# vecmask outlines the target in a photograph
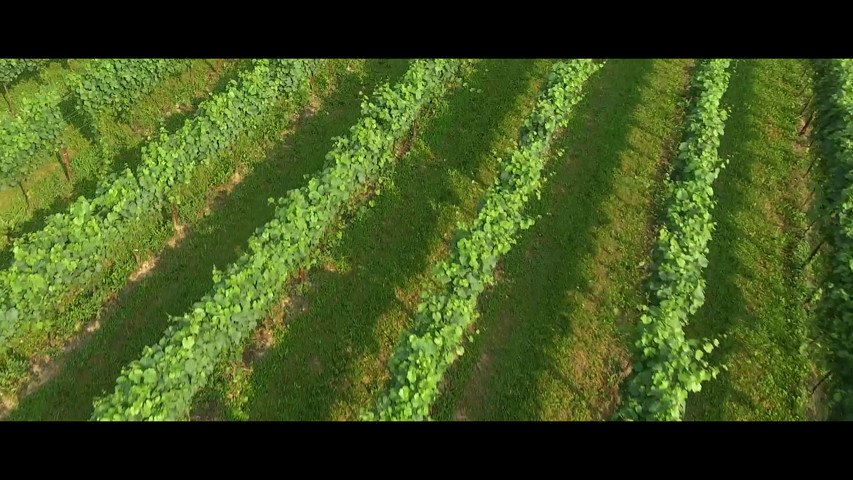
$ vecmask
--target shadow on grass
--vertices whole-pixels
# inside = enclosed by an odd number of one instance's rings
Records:
[[[214,266],[222,268],[237,259],[247,248],[246,241],[255,230],[271,219],[274,208],[267,203],[267,198],[280,196],[304,183],[303,176],[320,170],[331,147],[333,137],[346,134],[359,116],[358,90],[372,89],[376,81],[402,74],[406,67],[405,60],[367,62],[373,67],[364,85],[354,75],[342,76],[337,90],[325,102],[323,111],[296,124],[293,135],[277,143],[227,197],[218,199],[219,205],[197,223],[176,247],[164,251],[152,271],[133,287],[122,290],[107,314],[99,322],[103,325],[84,346],[64,356],[58,376],[28,397],[8,417],[13,420],[85,420],[92,414],[92,399],[112,390],[123,366],[139,357],[144,346],[156,343],[169,324],[168,315],[181,316],[213,286],[211,271]]]
[[[733,158],[715,186],[718,205],[712,214],[718,224],[710,246],[706,305],[696,314],[695,329],[687,330],[690,337],[729,335],[713,355],[713,361],[732,365],[732,369],[705,383],[701,392],[689,396],[686,418],[701,420],[797,420],[806,418],[812,379],[811,361],[800,348],[806,346],[811,321],[801,305],[808,287],[801,271],[803,259],[795,251],[801,246],[803,226],[792,211],[801,207],[798,189],[790,183],[792,176],[800,176],[792,136],[806,99],[792,94],[796,87],[794,68],[783,63],[796,60],[743,60],[732,80],[727,104],[735,106],[720,148],[721,155]],[[762,208],[775,210],[780,218],[753,224],[743,212],[761,215]],[[753,104],[752,111],[736,107]],[[762,294],[751,293],[746,299],[741,290]]]
[[[736,179],[749,179],[754,157],[738,153],[747,150],[748,137],[741,134],[730,133],[722,137],[718,152],[721,157],[733,160],[721,172],[714,185],[715,207],[711,214],[716,224],[712,239],[709,243],[708,264],[705,271],[706,284],[705,301],[685,331],[688,338],[718,337],[731,331],[738,324],[757,324],[760,320],[746,308],[746,301],[735,280],[739,275],[750,274],[739,261],[736,252],[738,244],[743,241],[735,214],[739,210],[754,208],[746,198],[747,181]],[[701,391],[688,396],[685,420],[720,420],[724,418],[724,411],[734,405],[753,410],[759,407],[749,397],[735,389],[728,374],[723,371],[717,378],[703,383]],[[750,129],[749,113],[743,106],[748,105],[754,96],[755,66],[754,61],[741,61],[732,77],[727,91],[723,99],[723,104],[733,106],[732,113],[726,124],[726,132],[744,132]],[[735,338],[731,337],[721,342],[712,355],[712,363],[727,362],[733,352],[741,351],[745,346],[738,343]]]
[[[526,210],[532,215],[541,215],[532,228],[519,234],[518,242],[503,259],[499,282],[481,295],[478,327],[483,333],[467,346],[468,351],[447,372],[441,395],[435,407],[435,418],[450,421],[466,399],[464,410],[465,417],[472,420],[538,420],[543,408],[537,381],[546,372],[561,378],[546,349],[555,339],[572,335],[573,312],[566,297],[572,293],[590,295],[589,274],[583,270],[584,260],[595,255],[593,229],[601,220],[599,210],[612,191],[613,180],[621,164],[620,153],[630,148],[628,137],[634,111],[640,103],[640,84],[652,73],[652,60],[610,60],[589,82],[584,99],[577,105],[564,135],[558,139],[553,150],[565,149],[565,157],[550,159],[542,175],[554,174],[544,186],[541,200],[531,199]],[[568,384],[568,389],[580,394],[583,402],[590,401],[574,385]],[[465,398],[467,388],[474,388],[472,398]]]
[[[371,371],[388,368],[380,352],[389,345],[382,345],[380,317],[398,309],[412,315],[396,295],[412,278],[430,267],[430,250],[447,226],[447,215],[460,201],[452,176],[459,172],[470,175],[489,158],[498,125],[512,109],[516,97],[525,90],[534,61],[485,60],[481,63],[468,82],[473,88],[484,88],[488,99],[465,88],[450,93],[442,108],[430,113],[413,142],[410,154],[398,163],[392,176],[394,187],[385,189],[366,216],[344,227],[342,243],[333,252],[333,258],[342,258],[353,268],[344,274],[318,269],[310,273],[311,287],[304,298],[308,311],[290,320],[288,330],[271,350],[253,363],[252,392],[247,409],[250,420],[330,420],[337,402],[342,402],[349,410],[343,417],[356,415],[357,406],[372,400],[370,388],[379,378],[359,370],[358,361],[363,358],[376,359]]]

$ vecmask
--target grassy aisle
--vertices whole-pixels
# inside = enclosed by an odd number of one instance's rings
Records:
[[[69,124],[60,136],[59,141],[66,146],[73,172],[73,179],[69,181],[58,151],[44,152],[45,164],[23,182],[26,198],[20,188],[0,192],[0,263],[6,263],[11,257],[9,249],[14,238],[43,227],[45,217],[64,210],[76,197],[93,195],[99,179],[126,166],[134,167],[140,160],[140,147],[163,125],[171,132],[177,130],[190,113],[210,93],[222,90],[235,73],[234,62],[224,61],[218,74],[215,70],[215,60],[197,59],[183,73],[166,78],[150,93],[139,99],[127,113],[127,119],[104,118],[101,133],[102,141],[110,153],[105,156],[95,140],[95,134],[86,116],[74,110],[73,98],[69,98],[61,103],[61,110]],[[41,82],[33,78],[17,85],[9,94],[18,106],[21,99],[44,85],[63,85],[70,70],[61,66],[59,62],[53,62],[44,70]],[[9,115],[8,107],[5,103],[0,106],[0,115]],[[72,67],[78,62],[70,61]]]
[[[742,60],[737,63],[724,103],[733,107],[719,151],[720,156],[731,160],[716,184],[718,203],[713,213],[717,226],[709,246],[706,301],[692,322],[688,337],[729,335],[712,355],[712,361],[727,363],[730,369],[704,384],[702,391],[688,397],[685,420],[804,420],[809,418],[813,377],[818,373],[806,349],[816,320],[803,307],[810,290],[810,272],[800,270],[812,247],[800,240],[808,222],[803,213],[811,185],[805,174],[812,157],[803,147],[807,137],[798,137],[801,113],[809,94],[800,92],[808,76],[806,62],[795,60]]]
[[[610,60],[589,84],[587,98],[578,105],[564,137],[556,144],[566,152],[562,161],[552,160],[547,168],[554,176],[546,183],[541,200],[532,200],[528,211],[543,218],[521,235],[518,244],[506,257],[496,288],[483,294],[478,326],[482,334],[466,347],[469,351],[445,376],[444,392],[437,405],[436,418],[447,420],[585,420],[606,418],[618,402],[618,386],[629,362],[627,322],[635,321],[637,307],[643,300],[640,284],[646,269],[642,267],[650,249],[652,202],[662,162],[669,157],[680,117],[679,101],[683,98],[690,62],[669,60]]]
[[[410,327],[410,309],[417,305],[418,293],[428,285],[431,264],[448,253],[445,246],[458,220],[475,216],[477,198],[493,181],[497,165],[496,153],[512,145],[519,126],[534,99],[550,61],[518,60],[486,60],[479,62],[464,87],[436,104],[430,116],[422,119],[407,156],[400,161],[371,210],[349,222],[342,241],[332,248],[326,268],[310,272],[306,296],[291,296],[285,328],[279,328],[274,337],[275,345],[251,364],[253,371],[246,382],[249,420],[355,420],[360,410],[371,405],[373,393],[387,381],[387,359],[401,332]]]
[[[338,70],[336,89],[322,101],[322,109],[304,115],[296,126],[282,115],[261,131],[260,140],[242,144],[234,153],[238,171],[219,190],[211,208],[203,208],[197,216],[182,215],[191,226],[185,237],[177,241],[149,264],[150,271],[137,273],[129,288],[123,289],[97,323],[101,326],[87,343],[60,360],[63,365],[57,377],[25,399],[8,418],[16,420],[58,419],[69,420],[86,420],[91,415],[93,398],[113,388],[122,366],[137,358],[145,345],[156,343],[167,326],[168,314],[180,315],[213,286],[211,271],[214,265],[222,268],[237,258],[246,246],[246,239],[272,216],[273,206],[268,205],[267,199],[304,184],[303,176],[319,170],[335,136],[346,134],[359,115],[359,90],[370,90],[381,81],[401,75],[408,65],[405,60],[376,60],[365,63],[357,61],[339,62],[339,67],[346,63],[352,71]],[[216,185],[218,179],[201,178],[198,185]],[[354,69],[361,66],[364,70],[359,72]],[[284,126],[285,130],[271,131]]]

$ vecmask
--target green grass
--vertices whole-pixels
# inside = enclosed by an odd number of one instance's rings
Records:
[[[417,302],[419,292],[430,285],[430,266],[448,252],[445,245],[458,220],[474,218],[478,198],[492,182],[498,164],[495,153],[511,146],[517,137],[518,128],[532,102],[551,61],[511,61],[487,60],[479,62],[464,87],[435,104],[433,111],[421,118],[407,155],[399,162],[370,209],[357,214],[342,230],[343,238],[331,247],[325,266],[311,271],[300,295],[291,296],[283,319],[272,330],[274,345],[253,361],[236,386],[248,400],[242,411],[250,420],[299,420],[356,419],[360,409],[370,406],[373,394],[387,379],[387,358],[401,333],[410,327],[410,311]]]
[[[294,126],[289,108],[280,108],[274,117],[208,169],[202,169],[190,188],[194,191],[186,197],[198,200],[181,205],[180,218],[190,226],[186,236],[173,247],[160,252],[170,233],[171,226],[165,221],[138,253],[140,261],[159,253],[156,265],[148,274],[127,288],[121,289],[98,319],[100,327],[84,345],[59,359],[60,371],[56,378],[23,400],[8,418],[24,420],[50,419],[85,420],[91,415],[93,398],[113,388],[122,366],[137,358],[143,347],[159,340],[168,324],[168,315],[180,315],[213,286],[211,272],[214,265],[221,268],[238,258],[246,247],[245,242],[253,232],[272,217],[273,208],[267,204],[268,197],[280,195],[304,182],[303,177],[320,169],[326,152],[331,149],[333,136],[346,134],[359,114],[358,90],[372,89],[378,82],[401,75],[407,66],[406,60],[378,61],[350,61],[337,62],[336,85],[323,86],[318,75],[315,87],[327,90],[322,96],[322,108],[313,115],[306,115]],[[125,244],[126,254],[119,258],[113,291],[117,291],[137,264],[130,248]],[[242,173],[242,181],[234,185],[231,193],[213,191],[216,186],[224,184],[235,170]],[[205,208],[205,203],[211,200],[214,208]]]
[[[43,227],[45,219],[53,213],[64,211],[76,197],[93,195],[99,181],[111,172],[119,171],[128,166],[132,168],[141,161],[141,146],[154,136],[161,125],[173,132],[179,128],[192,110],[209,94],[223,90],[228,80],[234,77],[236,70],[234,62],[224,61],[220,72],[216,74],[213,60],[198,59],[184,72],[165,79],[151,92],[138,100],[125,118],[119,119],[106,115],[99,118],[97,128],[84,114],[75,110],[73,97],[68,96],[60,105],[68,125],[59,138],[59,143],[67,148],[74,179],[69,181],[58,150],[42,152],[44,165],[32,173],[23,183],[23,189],[10,189],[0,193],[0,262],[7,263],[11,257],[10,247],[15,238]],[[19,84],[8,93],[15,103],[21,104],[21,98],[46,85],[59,86],[63,91],[69,69],[63,68],[60,62],[53,62],[44,71],[41,79],[31,78]],[[0,110],[9,115],[8,104],[4,104]]]
[[[815,328],[815,319],[803,306],[812,289],[809,271],[800,269],[812,247],[800,239],[808,223],[803,212],[810,186],[805,174],[812,157],[804,148],[805,137],[798,137],[801,111],[808,99],[808,92],[800,93],[809,77],[806,63],[798,60],[741,60],[738,64],[723,102],[732,107],[732,115],[727,122],[719,153],[731,161],[716,181],[715,192],[718,202],[712,214],[717,224],[709,248],[706,301],[690,325],[689,337],[729,334],[711,359],[729,365],[729,371],[703,384],[703,391],[689,396],[685,418],[696,420],[807,420],[815,414],[811,391],[817,373],[813,357],[806,347]]]
[[[585,420],[606,418],[618,402],[618,386],[629,360],[630,323],[636,319],[636,308],[643,300],[641,282],[646,269],[641,267],[650,249],[653,202],[662,163],[668,156],[680,116],[677,106],[685,93],[688,62],[668,60],[611,60],[589,82],[584,100],[578,105],[564,136],[555,144],[555,150],[566,149],[563,158],[553,158],[546,167],[550,177],[539,200],[531,199],[529,213],[541,216],[531,229],[524,232],[501,266],[496,286],[481,296],[481,315],[476,324],[481,332],[468,347],[468,351],[445,376],[444,393],[437,404],[435,417],[444,420]]]

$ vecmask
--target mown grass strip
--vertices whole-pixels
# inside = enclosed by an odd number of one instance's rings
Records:
[[[714,203],[712,186],[724,164],[717,153],[727,114],[720,103],[729,83],[729,59],[699,60],[691,82],[691,101],[685,120],[684,137],[680,144],[667,187],[667,206],[653,254],[653,275],[649,283],[651,302],[643,308],[639,327],[640,337],[637,341],[631,375],[627,381],[626,396],[618,414],[622,419],[679,420],[683,417],[687,393],[699,390],[703,381],[717,376],[718,370],[710,365],[704,357],[719,340],[704,343],[685,337],[684,328],[704,301],[704,269],[707,265],[707,244],[714,229],[711,213]]]
[[[532,108],[552,60],[489,60],[477,61],[474,70],[464,76],[464,86],[431,106],[428,116],[420,119],[407,154],[376,190],[375,206],[347,221],[346,234],[336,245],[330,245],[326,259],[307,273],[305,283],[294,286],[280,314],[267,319],[268,334],[259,336],[246,363],[242,362],[231,371],[242,374],[228,379],[223,392],[226,401],[199,404],[197,415],[213,418],[264,420],[353,420],[374,401],[374,393],[388,381],[387,360],[401,333],[411,327],[411,311],[417,306],[419,292],[433,286],[429,268],[450,253],[447,246],[457,222],[476,218],[478,200],[497,176],[500,160],[495,153],[509,150],[516,143],[520,126]],[[248,397],[240,412],[232,411],[240,396]]]
[[[800,116],[808,96],[798,94],[802,89],[800,80],[808,78],[807,66],[800,60],[744,60],[738,62],[724,100],[726,104],[738,106],[727,121],[726,133],[721,140],[719,154],[730,160],[725,173],[715,184],[716,205],[714,211],[717,226],[709,246],[705,304],[698,310],[687,332],[691,337],[728,335],[711,359],[729,368],[688,398],[685,419],[694,420],[785,421],[806,420],[816,368],[806,351],[816,323],[813,310],[806,309],[807,297],[814,288],[810,283],[810,273],[803,268],[811,248],[803,238],[808,222],[804,213],[809,187],[806,171],[810,163],[804,137],[798,136]]]
[[[374,181],[385,165],[394,160],[393,145],[408,131],[424,104],[445,91],[445,83],[453,77],[460,64],[458,60],[416,60],[394,89],[385,84],[376,91],[374,102],[362,102],[362,119],[353,127],[349,137],[337,139],[335,147],[326,157],[330,165],[303,188],[291,190],[287,197],[279,199],[274,219],[257,232],[249,241],[250,253],[244,254],[224,272],[214,270],[215,289],[194,306],[193,313],[180,318],[156,346],[146,348],[141,359],[122,371],[113,395],[96,401],[93,420],[173,420],[186,417],[194,393],[205,385],[219,358],[242,343],[269,309],[290,275],[313,262],[313,251],[341,211],[370,180]]]
[[[499,258],[511,248],[517,231],[528,228],[535,220],[523,214],[524,206],[529,196],[538,195],[542,180],[540,175],[553,137],[558,127],[565,126],[569,112],[580,99],[580,92],[584,83],[601,65],[588,60],[573,60],[556,63],[548,75],[548,85],[522,128],[521,140],[493,186],[487,191],[484,204],[470,230],[460,230],[452,259],[437,266],[435,276],[444,286],[438,295],[425,294],[422,303],[418,306],[413,332],[402,336],[400,345],[388,362],[392,376],[389,388],[380,396],[375,410],[364,411],[363,419],[396,420],[423,420],[429,418],[429,409],[438,393],[438,383],[449,365],[464,352],[461,342],[464,330],[476,319],[476,299],[486,286],[495,282],[492,274]]]
[[[554,144],[557,150],[565,149],[565,156],[549,161],[545,175],[549,178],[540,200],[533,199],[528,207],[531,215],[542,216],[532,228],[523,233],[500,267],[500,282],[481,296],[477,340],[466,345],[467,353],[448,370],[434,416],[441,420],[601,420],[609,417],[618,405],[618,386],[629,366],[630,330],[637,318],[637,306],[646,300],[641,286],[654,233],[650,226],[660,174],[677,142],[691,60],[609,60],[589,86],[583,101],[577,105],[564,135]]]

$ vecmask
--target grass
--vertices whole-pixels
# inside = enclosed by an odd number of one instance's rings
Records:
[[[139,260],[156,259],[156,266],[132,285],[120,291],[98,320],[100,327],[85,344],[57,361],[62,366],[57,377],[23,400],[9,419],[55,419],[86,420],[91,413],[93,398],[111,390],[122,366],[137,358],[144,346],[156,342],[167,326],[169,314],[180,315],[213,286],[211,272],[214,265],[222,267],[239,257],[253,231],[271,218],[273,208],[267,204],[267,199],[302,184],[303,176],[321,169],[324,154],[331,148],[333,136],[345,134],[359,113],[358,90],[372,87],[379,81],[402,74],[408,64],[402,60],[389,61],[371,61],[361,70],[359,61],[339,61],[336,79],[321,97],[322,110],[304,115],[297,125],[293,124],[289,107],[280,109],[273,119],[219,160],[220,164],[199,174],[192,186],[197,192],[189,197],[207,200],[181,205],[181,220],[187,223],[186,235],[171,248],[161,250],[168,237],[156,234],[146,250],[140,249]],[[124,276],[117,275],[116,283],[127,280],[127,276],[138,264],[128,251],[122,260]],[[214,187],[229,184],[230,194],[221,188],[216,192]],[[233,183],[235,171],[240,173],[242,181]],[[324,88],[318,76],[317,88]],[[170,225],[164,222],[164,229],[167,233]]]
[[[801,112],[808,98],[808,92],[800,93],[809,76],[803,60],[739,60],[723,102],[733,108],[718,152],[731,160],[716,182],[715,192],[718,202],[712,214],[717,224],[709,247],[706,301],[691,323],[690,337],[728,335],[711,359],[729,366],[719,377],[704,384],[702,391],[688,397],[686,418],[696,420],[807,420],[817,414],[811,391],[817,372],[808,344],[816,326],[814,316],[803,307],[813,288],[810,271],[801,269],[812,247],[801,239],[808,223],[804,211],[811,182],[805,174],[812,157],[804,146],[805,138],[796,135],[801,126]]]
[[[436,104],[433,111],[420,121],[408,154],[399,162],[371,208],[356,216],[347,226],[340,241],[330,249],[325,266],[309,272],[301,295],[291,295],[285,319],[273,333],[274,345],[251,363],[249,374],[238,376],[238,386],[248,398],[243,413],[249,420],[304,420],[355,419],[361,409],[369,406],[374,392],[387,381],[387,358],[399,335],[410,326],[410,310],[416,304],[419,292],[430,284],[430,266],[447,252],[445,245],[457,221],[475,216],[477,199],[493,180],[498,163],[494,152],[508,148],[515,141],[518,127],[529,109],[550,61],[513,61],[481,60],[464,87]]]
[[[564,136],[557,143],[554,150],[565,149],[564,157],[552,159],[546,168],[552,177],[546,184],[541,199],[529,203],[529,213],[541,216],[505,257],[497,285],[481,296],[481,318],[476,322],[481,334],[467,347],[468,351],[445,376],[444,393],[437,405],[435,418],[446,420],[586,420],[606,418],[618,402],[618,386],[629,362],[629,326],[636,316],[636,306],[643,301],[641,282],[651,242],[649,222],[662,161],[666,159],[679,119],[678,105],[685,89],[689,62],[668,60],[612,60],[590,80],[584,100],[578,105]]]

